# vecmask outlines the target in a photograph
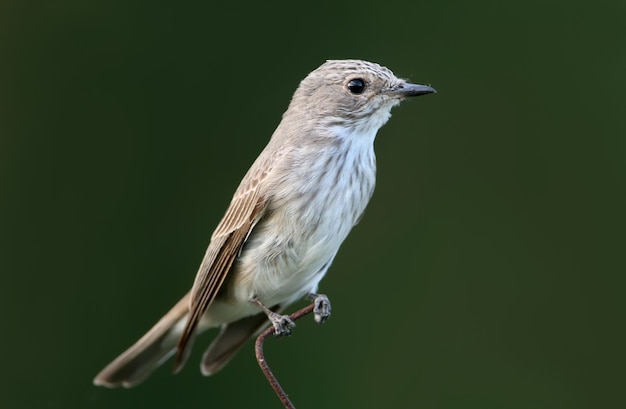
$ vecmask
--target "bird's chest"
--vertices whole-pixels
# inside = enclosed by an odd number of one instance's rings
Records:
[[[335,161],[329,160],[319,166],[311,166],[306,173],[303,169],[296,169],[284,186],[277,190],[265,217],[255,228],[239,260],[242,281],[248,284],[249,291],[259,296],[271,297],[273,302],[294,297],[298,298],[304,294],[315,289],[328,268],[340,246],[364,210],[373,192],[375,181],[375,162],[373,156],[365,158],[338,157]]]
[[[361,151],[348,151],[322,157],[308,167],[300,168],[290,185],[299,187],[287,193],[281,211],[286,223],[291,225],[296,232],[301,232],[301,252],[313,258],[336,251],[363,213],[372,195],[375,184],[375,157],[372,149],[365,149]]]

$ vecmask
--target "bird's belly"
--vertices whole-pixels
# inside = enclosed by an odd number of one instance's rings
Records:
[[[234,300],[243,301],[256,297],[269,307],[278,304],[288,305],[309,293],[317,291],[318,284],[325,274],[347,233],[340,230],[325,235],[315,234],[298,234],[298,225],[293,229],[281,229],[274,231],[270,228],[261,226],[259,234],[250,238],[249,242],[236,263],[233,273],[233,285],[228,287]],[[277,224],[268,222],[268,227]]]
[[[269,307],[279,304],[285,306],[312,292],[316,292],[320,281],[324,277],[338,250],[367,204],[374,185],[374,167],[367,172],[361,170],[360,174],[366,179],[356,187],[350,184],[352,180],[350,176],[342,177],[330,175],[319,178],[317,186],[325,187],[320,194],[311,197],[290,193],[275,199],[273,206],[258,224],[254,227],[234,265],[227,280],[224,299],[236,305],[251,304],[250,300],[255,297]]]

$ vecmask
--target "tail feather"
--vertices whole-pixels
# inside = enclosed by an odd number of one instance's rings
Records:
[[[202,375],[209,376],[215,374],[225,366],[241,348],[248,339],[261,332],[267,325],[269,321],[265,313],[262,312],[256,315],[247,317],[230,324],[224,325],[220,333],[211,344],[204,354],[202,359],[201,368]],[[271,309],[276,312],[281,309],[278,305]]]
[[[122,386],[128,388],[136,385],[146,379],[152,372],[175,352],[177,343],[185,324],[189,309],[189,294],[187,294],[147,333],[132,346],[103,369],[94,379],[93,384],[112,388]]]

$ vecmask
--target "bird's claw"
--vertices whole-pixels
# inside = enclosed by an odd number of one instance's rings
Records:
[[[292,330],[296,325],[294,321],[287,315],[283,315],[275,313],[269,317],[274,329],[274,337],[289,336],[292,334]]]
[[[327,296],[322,294],[318,294],[314,296],[314,318],[317,323],[323,323],[330,317],[331,313],[331,305],[329,300]]]

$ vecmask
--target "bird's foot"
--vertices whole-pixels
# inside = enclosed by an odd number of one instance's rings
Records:
[[[296,325],[294,321],[287,315],[283,315],[275,312],[270,309],[263,304],[258,298],[254,297],[251,302],[259,307],[266,315],[273,325],[275,337],[287,336],[291,335],[293,329]]]
[[[323,294],[309,294],[308,298],[313,300],[314,306],[314,318],[317,323],[323,323],[330,317],[331,313],[331,304],[327,296]]]
[[[272,324],[274,329],[274,337],[289,336],[292,334],[292,330],[296,325],[294,321],[287,315],[282,315],[274,312],[270,312],[272,313],[267,315]]]

